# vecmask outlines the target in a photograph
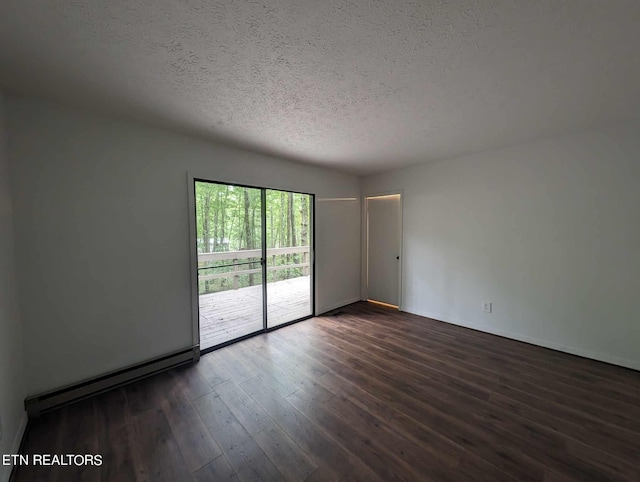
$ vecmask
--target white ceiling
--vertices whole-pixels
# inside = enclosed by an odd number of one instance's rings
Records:
[[[0,2],[0,83],[8,89],[151,123],[280,156],[365,174],[410,164],[465,154],[640,117],[640,2],[633,0],[441,0],[437,1],[363,0],[216,0],[4,0]]]

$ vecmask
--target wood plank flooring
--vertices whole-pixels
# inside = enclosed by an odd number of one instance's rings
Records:
[[[123,481],[212,481],[223,480],[312,481],[393,480],[440,481],[640,481],[640,373],[415,316],[367,303],[355,303],[329,316],[315,318],[212,352],[194,366],[179,368],[45,415],[32,423],[26,441],[25,453],[98,453],[105,460],[101,467],[20,467],[14,473],[14,481],[54,480]]]

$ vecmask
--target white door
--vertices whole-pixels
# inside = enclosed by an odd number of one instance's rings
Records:
[[[400,289],[400,257],[401,235],[401,201],[400,194],[367,198],[367,239],[368,243],[367,254],[367,293],[368,299],[398,306]]]

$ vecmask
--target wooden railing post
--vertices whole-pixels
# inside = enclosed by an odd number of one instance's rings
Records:
[[[276,255],[272,255],[272,261],[271,265],[275,267],[276,265]],[[274,270],[273,273],[273,281],[277,281],[277,270]]]
[[[236,273],[233,277],[233,289],[238,289],[239,285],[239,275],[237,274]],[[232,261],[234,265],[234,271],[239,271],[239,267],[237,264],[237,258]]]
[[[307,276],[311,272],[309,271],[309,267],[307,264],[309,261],[309,253],[310,252],[307,251],[303,252],[303,257],[302,261],[304,265],[305,264],[303,267],[303,275]]]

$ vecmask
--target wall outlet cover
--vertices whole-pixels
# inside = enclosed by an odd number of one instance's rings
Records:
[[[492,313],[492,302],[483,302],[482,305],[482,311],[486,313]]]

